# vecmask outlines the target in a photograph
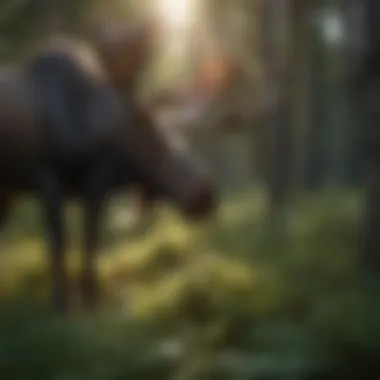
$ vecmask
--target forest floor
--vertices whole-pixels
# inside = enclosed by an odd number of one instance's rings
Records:
[[[121,203],[113,203],[103,238],[104,246],[98,258],[98,265],[101,276],[103,301],[99,311],[91,315],[76,313],[67,319],[53,317],[48,308],[49,283],[38,214],[33,204],[27,202],[19,207],[11,224],[3,234],[1,242],[0,266],[0,371],[2,379],[49,380],[185,379],[335,379],[337,374],[345,379],[372,378],[362,374],[377,364],[380,357],[379,342],[380,326],[378,292],[378,282],[360,271],[355,260],[359,245],[360,199],[357,194],[330,191],[305,197],[294,205],[284,218],[285,234],[264,222],[264,198],[257,192],[248,192],[224,201],[216,219],[196,225],[187,223],[173,211],[163,208],[158,210],[149,228],[134,229],[130,226],[119,226]],[[69,265],[75,284],[79,259],[77,244],[72,246]],[[78,242],[79,230],[76,212],[72,210],[69,224],[74,243]],[[73,285],[73,297],[78,293]]]

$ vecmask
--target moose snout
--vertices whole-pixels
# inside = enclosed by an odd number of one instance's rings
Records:
[[[184,200],[184,211],[189,217],[193,219],[197,219],[211,215],[215,211],[217,207],[217,194],[216,189],[212,182],[207,180],[199,180],[194,183],[194,185],[189,188],[187,195]]]

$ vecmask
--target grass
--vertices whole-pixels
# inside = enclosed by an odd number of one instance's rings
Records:
[[[103,236],[106,244],[99,257],[104,303],[100,311],[92,315],[75,315],[66,319],[53,318],[48,311],[48,284],[43,249],[36,221],[36,209],[28,203],[22,205],[4,237],[0,257],[1,291],[0,316],[0,372],[3,379],[156,379],[300,379],[371,378],[370,370],[376,369],[379,353],[380,324],[378,320],[377,280],[369,284],[369,278],[361,273],[355,261],[359,240],[360,204],[358,195],[332,191],[299,200],[286,217],[286,234],[279,242],[263,219],[265,201],[260,194],[252,192],[225,201],[216,220],[198,225],[189,225],[173,212],[165,208],[158,210],[151,228],[135,232],[118,230],[112,222],[113,211]],[[78,253],[75,244],[70,252],[70,267],[74,278],[78,268]],[[76,218],[70,215],[72,234],[77,230]]]

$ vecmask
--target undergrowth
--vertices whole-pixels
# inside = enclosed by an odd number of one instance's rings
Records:
[[[2,379],[78,379],[116,380],[121,379],[290,379],[378,379],[377,364],[380,359],[379,282],[361,271],[355,261],[359,250],[360,204],[358,196],[339,192],[331,192],[299,200],[287,215],[280,241],[264,220],[264,201],[258,194],[241,195],[224,203],[216,219],[199,225],[189,225],[173,212],[166,209],[158,210],[150,228],[135,230],[114,226],[111,212],[103,238],[105,244],[98,260],[104,302],[98,312],[92,315],[74,314],[66,319],[53,317],[49,311],[47,270],[38,225],[38,213],[30,203],[21,206],[10,227],[4,233],[0,258],[0,371]],[[78,271],[78,250],[74,243],[70,255],[70,268],[74,281]],[[72,214],[70,224],[73,234],[79,225]]]

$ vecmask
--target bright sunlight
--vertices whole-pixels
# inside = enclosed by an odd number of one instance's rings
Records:
[[[159,3],[159,12],[164,20],[167,24],[169,28],[179,29],[185,27],[189,22],[193,15],[194,10],[193,7],[193,0],[161,0]]]

